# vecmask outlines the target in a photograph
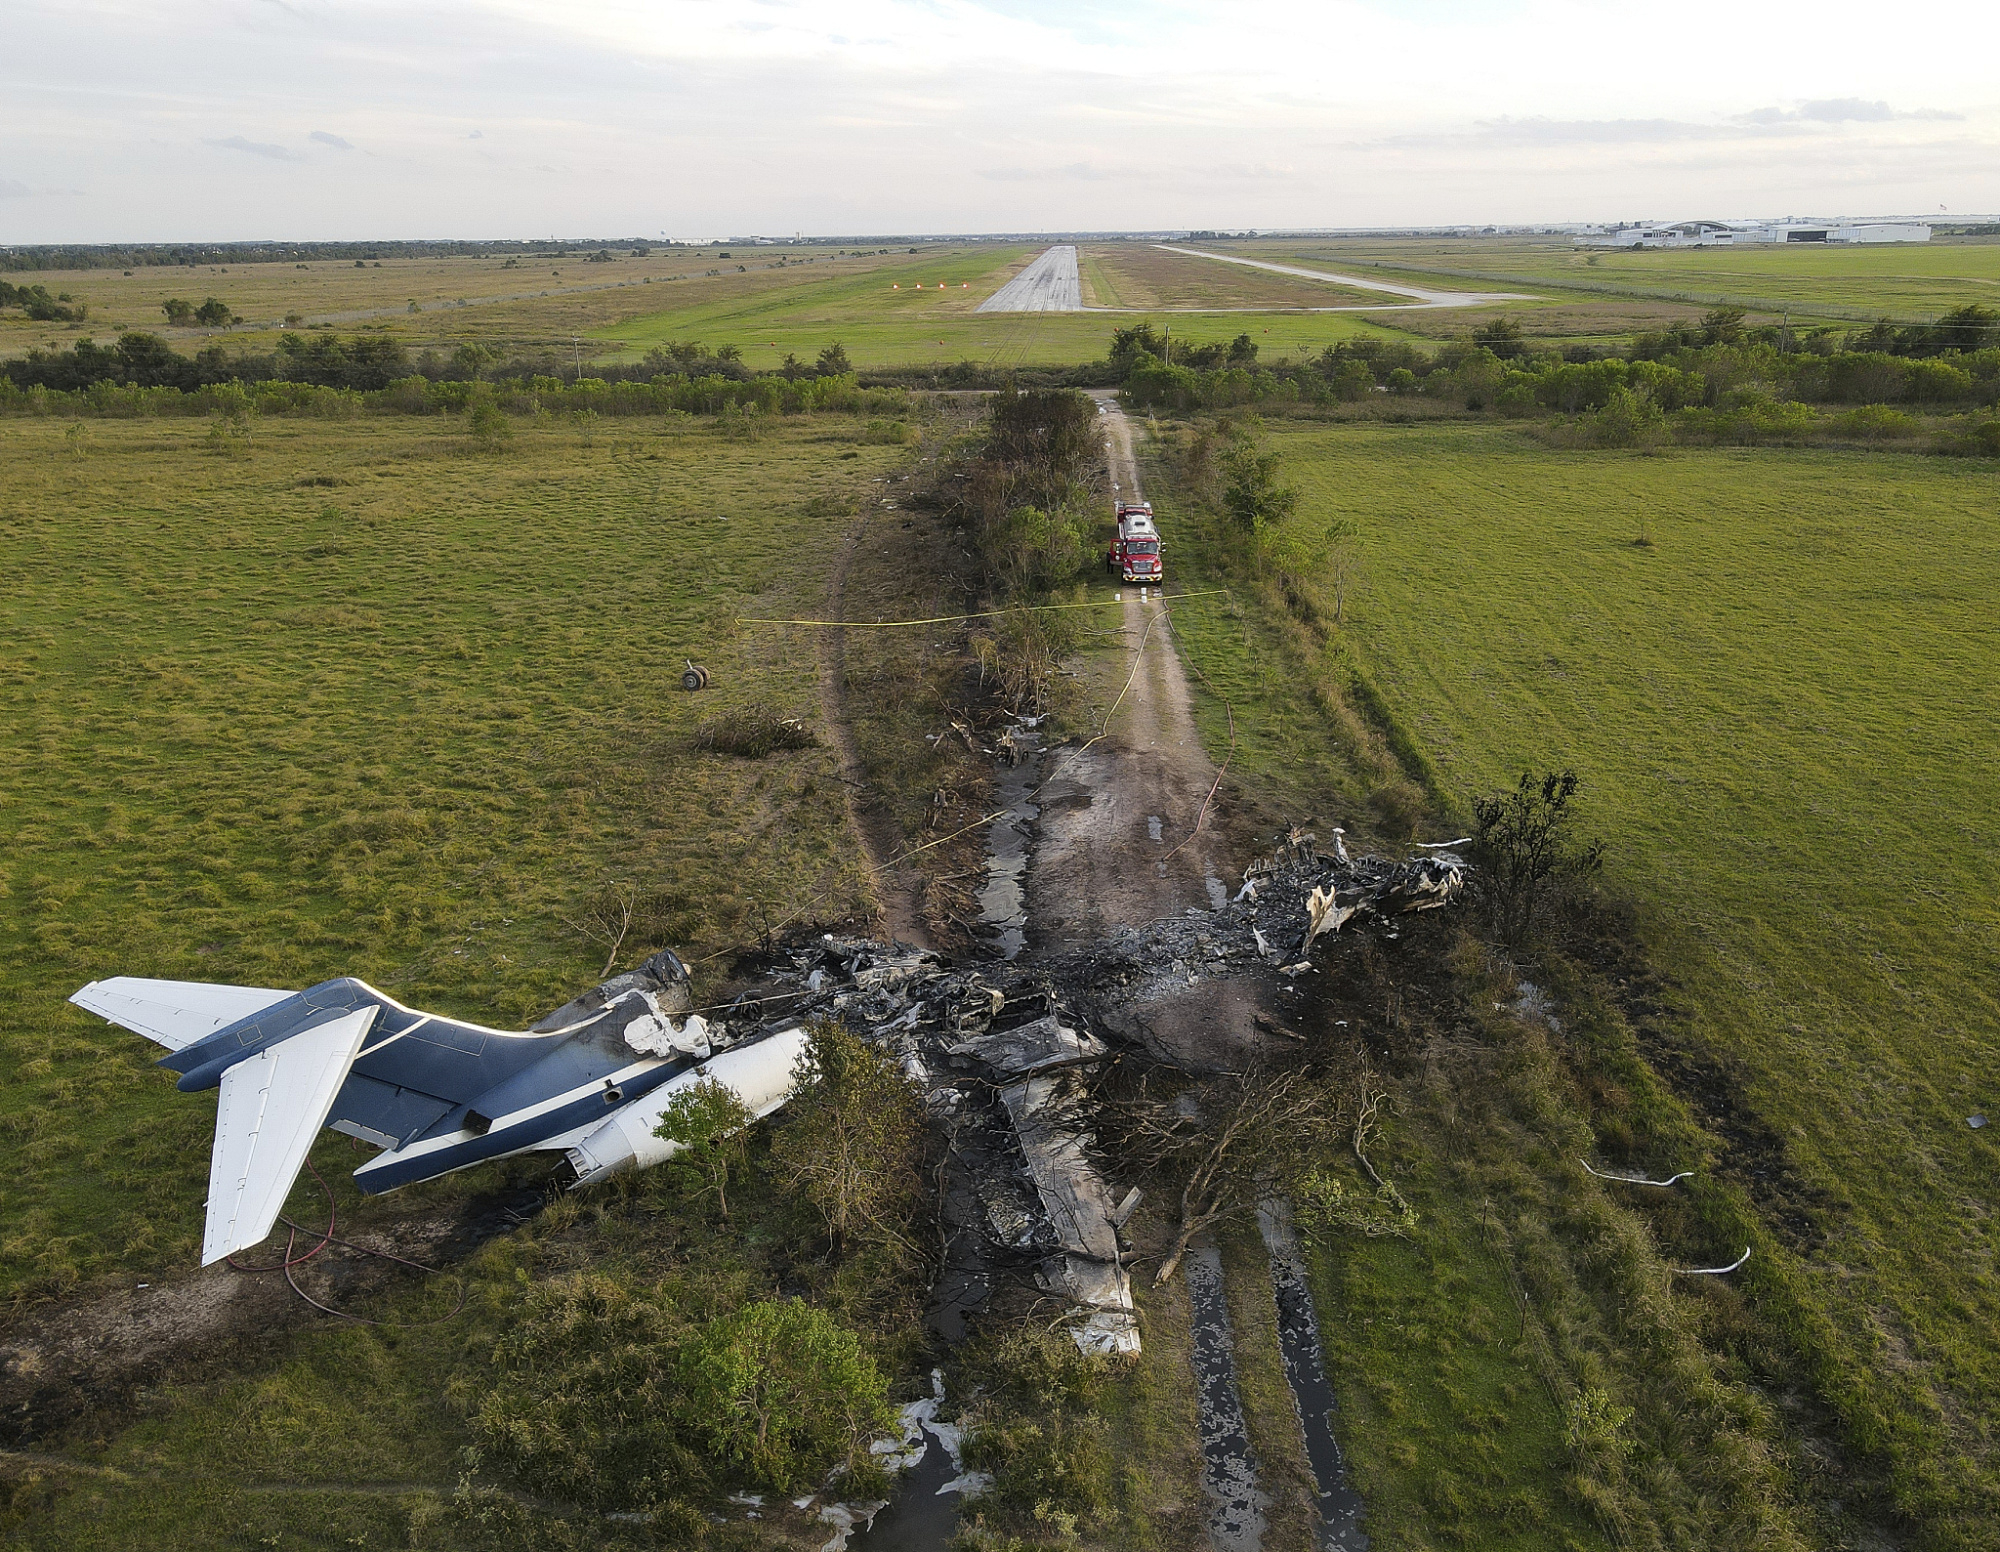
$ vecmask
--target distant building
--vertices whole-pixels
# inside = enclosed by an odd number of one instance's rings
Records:
[[[1838,219],[1824,222],[1727,223],[1712,221],[1693,221],[1669,224],[1631,224],[1590,231],[1573,239],[1576,245],[1609,248],[1673,248],[1807,243],[1831,245],[1928,242],[1932,234],[1929,224],[1912,221],[1875,221]]]
[[[1875,244],[1884,243],[1922,243],[1931,240],[1932,230],[1929,224],[1919,222],[1871,221],[1837,221],[1828,223],[1777,223],[1756,227],[1738,238],[1738,242],[1777,243]]]

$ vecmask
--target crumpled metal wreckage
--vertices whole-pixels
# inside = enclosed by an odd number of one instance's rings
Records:
[[[945,1204],[954,1239],[972,1241],[975,1264],[1031,1266],[1045,1288],[1070,1302],[1073,1337],[1085,1352],[1136,1354],[1140,1340],[1120,1231],[1139,1196],[1113,1188],[1094,1149],[1086,1075],[1130,1039],[1123,1005],[1180,991],[1204,978],[1298,973],[1317,939],[1360,917],[1380,921],[1449,904],[1462,891],[1468,864],[1445,848],[1398,863],[1368,856],[1320,855],[1313,836],[1294,830],[1272,855],[1252,863],[1234,901],[1122,932],[1046,965],[967,967],[906,945],[825,936],[776,954],[760,987],[709,1017],[692,1010],[688,972],[669,950],[581,995],[525,1031],[502,1031],[409,1008],[354,977],[295,991],[120,977],[90,983],[69,1000],[165,1047],[183,1092],[220,1088],[202,1261],[205,1266],[268,1236],[316,1135],[324,1125],[382,1149],[353,1176],[371,1194],[527,1151],[563,1152],[581,1184],[666,1161],[677,1146],[652,1134],[675,1095],[706,1078],[728,1086],[755,1117],[778,1110],[794,1090],[811,1020],[836,1017],[894,1055],[950,1143],[961,1187]]]

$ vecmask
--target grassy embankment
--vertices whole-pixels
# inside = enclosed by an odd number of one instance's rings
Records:
[[[1996,1412],[1991,1149],[1965,1119],[1992,1106],[1995,857],[1985,837],[1982,758],[2000,729],[1990,682],[1997,640],[1979,605],[1993,590],[1990,465],[1822,452],[1687,453],[1664,459],[1554,453],[1504,429],[1453,427],[1285,431],[1273,437],[1313,519],[1347,517],[1360,525],[1365,583],[1351,607],[1350,641],[1451,803],[1508,783],[1521,768],[1574,763],[1589,779],[1589,821],[1610,842],[1613,880],[1643,902],[1642,934],[1668,980],[1661,1011],[1636,1010],[1638,1038],[1727,1142],[1630,1162],[1669,1173],[1709,1146],[1720,1188],[1702,1182],[1693,1206],[1653,1210],[1654,1260],[1733,1260],[1732,1220],[1747,1222],[1757,1255],[1728,1286],[1675,1280],[1654,1313],[1702,1347],[1748,1442],[1780,1465],[1761,1492],[1801,1533],[1837,1537],[1853,1528],[1818,1499],[1887,1503],[1923,1527],[1920,1545],[1978,1547],[1993,1518],[1997,1482],[1987,1419]],[[1635,1036],[1579,989],[1549,1084],[1552,1150],[1525,1150],[1502,1202],[1524,1183],[1570,1214],[1621,1192],[1579,1181],[1568,1153],[1669,1140],[1680,1130],[1629,1049]],[[1363,1481],[1386,1506],[1420,1475],[1397,1469],[1403,1427],[1367,1400],[1431,1371],[1421,1344],[1356,1341],[1351,1323],[1337,1337]],[[1599,1298],[1597,1353],[1607,1393],[1636,1408],[1634,1469],[1673,1454],[1682,1400],[1658,1388],[1659,1337]],[[1250,700],[1271,691],[1238,623],[1187,608],[1190,636]],[[1493,1192],[1498,1177],[1425,1100],[1417,1107],[1434,1167],[1459,1168],[1462,1187]],[[1328,1268],[1346,1309],[1365,1309],[1401,1247],[1367,1250]],[[1619,1200],[1597,1210],[1625,1256],[1649,1254]],[[1542,1320],[1583,1318],[1551,1295],[1546,1266],[1528,1279]],[[1674,1496],[1658,1489],[1632,1498],[1674,1524]],[[1623,1047],[1629,1080],[1621,1087],[1603,1057]],[[1573,1293],[1602,1281],[1580,1257]],[[1736,1220],[1729,1195],[1758,1211]]]

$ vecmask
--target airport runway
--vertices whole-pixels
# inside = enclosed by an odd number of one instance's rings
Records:
[[[1083,311],[1077,253],[1075,246],[1062,245],[1049,248],[1024,270],[978,307],[977,312]]]
[[[1325,270],[1310,269],[1162,243],[1153,246],[1169,252],[1390,294],[1410,299],[1415,306],[1431,308],[1451,308],[1473,306],[1502,301],[1536,299],[1530,294],[1433,290]],[[1365,311],[1373,308],[1346,307],[1342,308],[1316,308],[1311,311]]]

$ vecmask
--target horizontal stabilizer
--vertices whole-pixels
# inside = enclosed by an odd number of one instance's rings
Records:
[[[204,1266],[263,1240],[270,1233],[314,1139],[324,1123],[379,1009],[370,1005],[296,1034],[229,1067],[221,1077],[202,1262]]]
[[[90,983],[68,998],[72,1003],[174,1051],[294,995],[288,991],[230,985],[150,979],[120,976]]]

